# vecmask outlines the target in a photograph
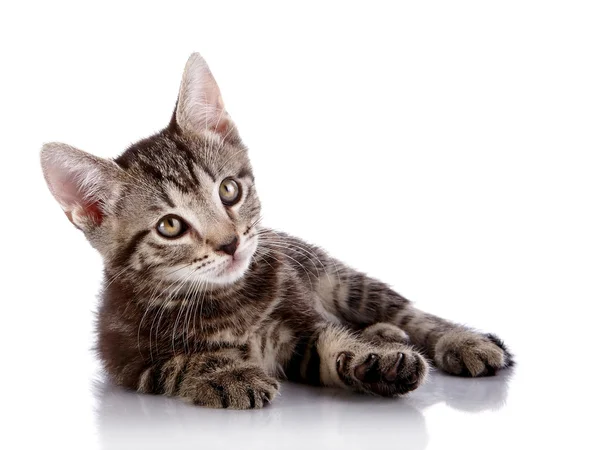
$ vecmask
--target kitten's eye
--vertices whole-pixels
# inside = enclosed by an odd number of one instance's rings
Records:
[[[174,215],[170,215],[162,218],[158,223],[156,227],[158,233],[164,237],[169,238],[176,238],[180,236],[187,230],[187,226],[185,222],[180,218]]]
[[[230,206],[238,202],[241,196],[241,190],[239,185],[234,179],[230,178],[225,178],[221,183],[219,190],[219,194],[222,202],[226,205]]]

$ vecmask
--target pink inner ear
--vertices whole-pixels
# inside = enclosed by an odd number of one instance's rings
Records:
[[[229,127],[229,123],[228,120],[222,120],[217,124],[213,128],[216,132],[222,135],[223,135],[227,132]]]
[[[104,217],[99,201],[95,201],[93,202],[87,202],[81,205],[85,215],[92,221],[94,225],[101,225]],[[73,217],[72,210],[66,210],[65,214],[71,223],[72,223],[78,228],[80,227],[74,222]]]
[[[48,164],[46,173],[53,193],[62,205],[67,217],[74,225],[78,226],[74,221],[74,211],[77,210],[77,215],[85,215],[93,224],[98,225],[102,223],[104,214],[103,214],[101,202],[95,198],[88,198],[85,190],[78,181],[78,173],[74,171],[67,169],[60,165],[56,164]]]
[[[86,214],[96,225],[100,225],[103,220],[103,214],[100,203],[99,201],[95,201],[91,202],[86,202],[83,206]]]

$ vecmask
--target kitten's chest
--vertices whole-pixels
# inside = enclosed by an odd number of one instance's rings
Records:
[[[252,357],[260,363],[267,373],[273,376],[278,376],[283,374],[283,368],[292,356],[296,338],[294,331],[285,322],[277,320],[271,320],[263,324],[259,331],[252,335],[248,341]]]
[[[269,374],[273,376],[283,375],[283,368],[292,356],[296,340],[296,332],[283,321],[271,317],[267,317],[243,328],[235,326],[226,327],[209,331],[201,326],[189,327],[178,327],[175,333],[176,347],[185,352],[194,352],[206,347],[213,348],[233,347],[242,348],[249,358],[257,362]],[[167,336],[172,334],[165,330]]]

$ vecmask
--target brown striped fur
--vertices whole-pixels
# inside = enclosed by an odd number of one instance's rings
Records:
[[[168,128],[134,145],[113,161],[103,160],[63,144],[47,144],[42,151],[42,164],[48,185],[68,217],[102,255],[105,266],[105,282],[98,318],[98,354],[114,383],[140,392],[176,396],[202,406],[245,409],[264,406],[276,396],[281,378],[387,396],[401,395],[418,387],[428,373],[428,360],[449,373],[468,376],[491,375],[513,361],[501,340],[420,311],[385,284],[352,269],[315,247],[295,238],[260,226],[260,205],[247,152],[224,107],[218,88],[203,59],[194,53],[186,66],[175,114]],[[186,233],[176,239],[163,238],[156,230],[156,221],[168,214],[177,214],[190,226]],[[222,179],[233,177],[241,188],[241,200],[235,205],[220,203],[218,191]],[[221,251],[233,237],[237,245],[237,253]]]

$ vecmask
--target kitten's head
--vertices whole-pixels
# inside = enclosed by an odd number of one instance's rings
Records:
[[[254,180],[246,149],[239,138],[236,128],[225,110],[219,89],[204,59],[198,54],[193,54],[186,65],[173,118],[166,129],[133,145],[115,160],[102,159],[64,144],[53,143],[44,145],[41,154],[43,172],[49,188],[71,222],[84,232],[89,242],[102,254],[108,275],[141,276],[148,280],[216,284],[232,283],[243,276],[256,249],[257,239],[254,229],[260,214],[260,204],[254,186]]]

